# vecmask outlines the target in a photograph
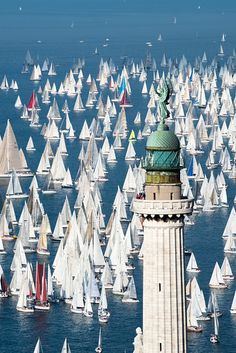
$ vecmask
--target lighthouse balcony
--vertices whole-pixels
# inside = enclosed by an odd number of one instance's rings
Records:
[[[143,198],[136,198],[133,202],[133,204],[132,211],[137,214],[145,216],[152,215],[150,216],[160,215],[158,216],[165,215],[178,215],[191,214],[192,212],[193,204],[193,200],[191,199],[185,199],[185,198],[177,200],[147,200]]]

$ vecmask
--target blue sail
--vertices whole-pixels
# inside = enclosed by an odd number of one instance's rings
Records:
[[[126,85],[124,77],[121,82],[121,84],[119,88],[119,96],[120,96],[122,92],[126,89]]]
[[[189,164],[187,171],[187,175],[188,177],[192,177],[193,175],[193,157],[192,157]]]

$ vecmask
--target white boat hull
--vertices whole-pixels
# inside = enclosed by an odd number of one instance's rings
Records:
[[[34,309],[32,308],[20,307],[16,307],[17,311],[27,313],[33,313],[34,311]]]
[[[75,308],[77,309],[73,308],[70,308],[71,312],[74,313],[79,314],[83,314],[83,308]]]
[[[37,304],[34,306],[35,309],[41,311],[48,311],[50,308],[50,304],[48,303],[47,305],[43,305]]]
[[[140,301],[137,299],[131,299],[133,298],[125,299],[123,297],[122,302],[125,303],[136,303]]]

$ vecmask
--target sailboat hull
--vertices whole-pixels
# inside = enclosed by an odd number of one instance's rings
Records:
[[[93,313],[91,312],[83,311],[83,314],[84,316],[92,318],[93,317]]]
[[[37,310],[42,311],[46,311],[50,310],[50,304],[49,303],[45,305],[43,304],[37,304],[33,307]]]
[[[187,329],[188,332],[194,332],[199,333],[203,331],[203,330],[201,326],[198,327],[194,326],[188,326]]]
[[[84,312],[83,308],[73,308],[71,307],[70,309],[72,313],[81,314],[83,314],[83,310]]]
[[[6,292],[0,292],[0,298],[5,298],[9,297],[9,294]]]
[[[211,335],[210,340],[211,343],[219,343],[219,340],[217,335]]]
[[[223,289],[227,288],[227,285],[225,284],[213,285],[209,284],[209,286],[210,288]]]
[[[16,307],[17,311],[27,313],[33,313],[34,311],[34,309],[32,308],[20,307]]]
[[[50,194],[55,194],[56,192],[56,190],[42,190],[42,193],[47,195]]]
[[[6,198],[9,199],[19,199],[26,198],[29,196],[26,194],[10,194],[6,195]]]
[[[125,299],[123,297],[122,302],[125,303],[135,303],[140,302],[138,301],[140,300],[136,299],[129,298]]]
[[[101,353],[102,351],[102,347],[96,347],[95,352],[97,353]]]
[[[50,254],[50,252],[48,250],[44,249],[38,249],[36,250],[37,254],[47,256],[51,255]]]

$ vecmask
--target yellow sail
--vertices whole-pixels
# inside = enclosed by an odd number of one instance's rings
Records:
[[[136,140],[136,139],[135,135],[134,130],[132,130],[129,137],[129,140],[132,141]]]

